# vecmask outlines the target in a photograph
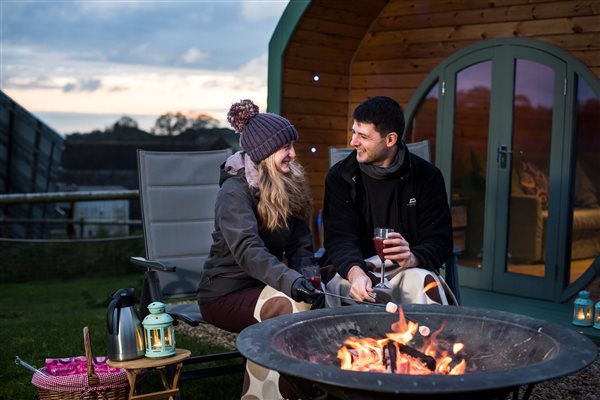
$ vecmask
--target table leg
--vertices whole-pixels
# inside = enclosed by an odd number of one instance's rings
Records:
[[[172,383],[169,383],[165,367],[159,368],[159,372],[161,379],[164,388],[168,390],[175,390],[177,394],[179,391],[178,386],[183,363],[178,363],[174,366],[175,370],[173,376]],[[174,400],[174,396],[170,396],[168,400]]]
[[[177,363],[175,367],[175,371],[173,379],[173,388],[178,388],[180,376],[183,365],[183,363]]]
[[[167,389],[171,389],[167,376],[167,372],[165,368],[166,367],[159,367],[157,369],[160,375],[161,380],[164,388]]]
[[[127,370],[126,370],[128,381],[130,386],[129,395],[129,399],[133,398],[136,394],[137,384],[137,379],[140,374],[142,370],[140,369],[129,369]]]

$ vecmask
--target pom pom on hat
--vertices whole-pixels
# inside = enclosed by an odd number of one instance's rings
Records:
[[[228,121],[237,133],[241,133],[240,143],[243,149],[254,162],[258,163],[272,154],[285,145],[298,139],[298,133],[292,124],[286,119],[276,114],[268,113],[260,113],[258,107],[250,100],[245,99],[232,105],[227,115]]]
[[[237,133],[242,133],[250,119],[259,113],[259,107],[254,104],[251,100],[246,99],[239,102],[233,104],[230,109],[227,115],[227,120]]]

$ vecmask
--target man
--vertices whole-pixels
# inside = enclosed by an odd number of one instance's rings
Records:
[[[437,274],[439,268],[451,255],[453,243],[450,212],[442,174],[434,165],[409,152],[402,140],[404,125],[403,111],[397,102],[388,97],[378,96],[366,100],[354,110],[351,146],[356,148],[348,157],[331,167],[326,179],[323,216],[324,222],[324,243],[329,262],[337,267],[337,275],[327,284],[327,289],[363,301],[374,301],[373,286],[379,279],[371,272],[366,259],[376,254],[373,239],[374,227],[394,228],[385,243],[385,259],[391,261],[396,267],[388,283],[393,301],[401,303],[429,303],[448,304],[445,292],[450,292]],[[380,293],[380,302],[384,294]]]

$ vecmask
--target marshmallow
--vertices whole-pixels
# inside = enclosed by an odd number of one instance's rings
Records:
[[[429,336],[430,333],[430,329],[426,326],[422,326],[424,325],[420,326],[419,325],[418,331],[419,329],[419,333],[423,336]]]
[[[398,305],[392,302],[388,302],[386,305],[386,311],[390,313],[395,313],[398,309]]]

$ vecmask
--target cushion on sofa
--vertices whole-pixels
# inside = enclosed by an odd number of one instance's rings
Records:
[[[537,196],[541,202],[542,209],[546,210],[548,206],[548,194],[549,186],[547,177],[536,165],[529,161],[521,160],[520,165],[519,178],[520,176],[520,186],[524,193]]]

